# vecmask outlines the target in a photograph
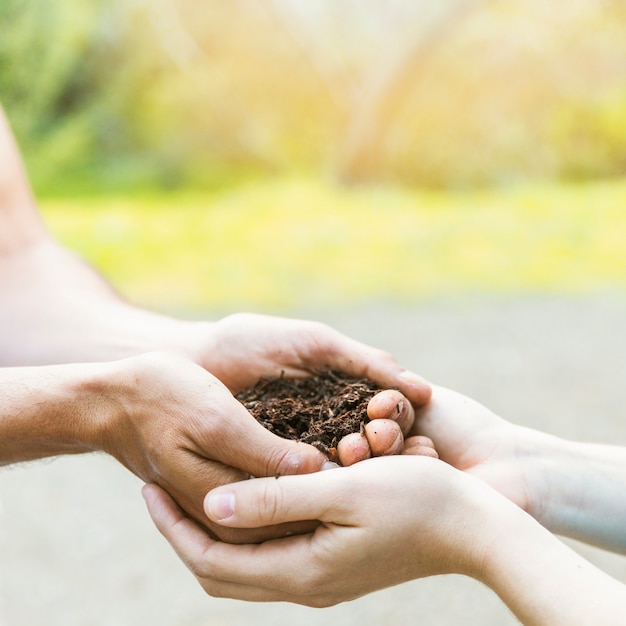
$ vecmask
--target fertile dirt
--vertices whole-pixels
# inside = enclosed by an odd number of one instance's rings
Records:
[[[262,378],[252,387],[239,392],[236,397],[261,424],[273,433],[284,438],[301,441],[313,445],[336,461],[336,450],[338,442],[347,434],[361,431],[369,419],[367,415],[367,403],[381,389],[369,380],[346,377],[342,373],[326,370],[307,378],[268,377]]]

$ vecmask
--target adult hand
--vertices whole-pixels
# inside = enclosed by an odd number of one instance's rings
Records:
[[[368,378],[387,391],[378,395],[371,402],[367,412],[371,420],[379,420],[367,428],[365,437],[351,437],[338,448],[340,463],[347,465],[371,456],[400,453],[403,446],[403,435],[408,433],[414,422],[413,406],[421,406],[428,402],[431,392],[430,386],[421,378],[403,368],[387,353],[356,341],[321,323],[251,314],[236,314],[227,317],[214,324],[206,325],[198,338],[194,359],[218,378],[234,393],[253,384],[262,376],[306,377],[323,369],[334,369],[350,376]],[[432,451],[432,444],[424,441],[425,447]]]
[[[456,468],[479,477],[522,508],[528,510],[531,504],[527,474],[527,462],[532,455],[533,446],[544,435],[509,423],[476,401],[455,391],[435,385],[430,403],[416,410],[416,418],[405,444],[409,451],[412,446],[414,434],[426,435],[433,440],[440,458]]]
[[[156,353],[100,365],[106,372],[98,389],[98,402],[104,397],[106,406],[116,408],[109,412],[99,428],[100,440],[95,445],[112,455],[144,481],[156,483],[168,492],[187,514],[226,541],[249,542],[311,529],[313,523],[247,531],[235,531],[216,526],[204,515],[202,503],[207,491],[222,484],[243,480],[251,476],[275,476],[320,471],[327,461],[326,456],[312,446],[278,437],[260,425],[219,380],[198,365],[176,356]],[[402,448],[402,437],[399,424],[391,419],[375,419],[370,424],[391,425],[399,432],[399,439],[389,442],[389,428],[373,427],[367,436],[376,454],[394,454]],[[410,405],[397,391],[387,391],[374,398],[369,411],[372,417],[405,414],[390,406],[390,400],[402,401],[410,412]],[[357,453],[349,447],[343,457],[349,460]]]
[[[230,527],[246,527],[316,517],[322,521],[313,534],[273,540],[259,545],[237,546],[216,542],[182,514],[166,493],[150,484],[142,492],[155,523],[210,595],[256,601],[288,601],[321,608],[411,579],[438,574],[457,573],[473,576],[493,589],[523,624],[538,626],[581,626],[592,623],[622,625],[626,588],[583,559],[515,505],[477,479],[442,462],[428,458],[393,457],[366,461],[347,468],[303,476],[289,476],[279,479],[258,479],[221,487],[208,494],[205,507],[210,518]]]
[[[247,528],[303,519],[317,519],[321,522],[312,535],[295,536],[251,546],[233,546],[215,542],[182,513],[164,492],[153,486],[144,487],[144,496],[154,522],[210,595],[256,601],[289,601],[312,606],[329,606],[378,589],[419,577],[452,572],[473,574],[481,561],[484,544],[473,539],[483,532],[483,517],[473,514],[481,509],[473,500],[483,501],[490,490],[480,482],[435,459],[396,456],[382,459],[372,459],[352,466],[305,476],[292,476],[276,479],[258,479],[221,487],[209,493],[205,503],[206,514],[213,520],[229,527]]]
[[[195,360],[217,376],[233,393],[253,384],[262,376],[279,376],[283,371],[286,377],[305,377],[324,369],[334,369],[351,376],[369,378],[383,388],[398,388],[408,400],[419,407],[430,399],[431,387],[420,377],[397,364],[390,354],[352,339],[320,322],[310,321],[243,313],[238,313],[226,317],[204,328],[204,338],[199,338]]]
[[[215,377],[194,363],[169,354],[150,354],[101,365],[105,370],[100,383],[94,386],[98,403],[116,408],[112,416],[102,420],[96,447],[108,452],[144,481],[156,483],[166,490],[189,515],[227,541],[257,541],[270,535],[278,536],[286,532],[285,528],[266,529],[244,532],[220,528],[208,520],[203,511],[202,504],[206,491],[221,484],[248,479],[249,475],[266,476],[313,472],[321,469],[327,458],[312,446],[279,438],[260,425]],[[290,532],[297,532],[299,528],[289,527]]]
[[[527,512],[552,532],[626,554],[626,534],[623,521],[626,517],[626,507],[622,495],[626,486],[626,447],[569,441],[546,433],[508,423],[475,401],[447,389],[435,386],[431,403],[417,411],[413,431],[429,436],[434,442],[441,459],[461,470],[480,478]],[[408,436],[405,445],[410,447],[413,438]]]

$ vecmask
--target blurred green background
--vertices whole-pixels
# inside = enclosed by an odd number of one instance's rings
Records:
[[[294,0],[2,0],[0,7],[0,97],[17,136],[46,221],[58,238],[87,257],[131,299],[158,308],[193,311],[251,308],[269,310],[351,305],[375,298],[401,302],[438,295],[480,292],[593,291],[626,287],[626,3],[622,0],[581,0],[570,3],[458,0],[315,0],[307,3]]]

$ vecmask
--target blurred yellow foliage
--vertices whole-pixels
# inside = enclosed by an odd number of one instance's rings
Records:
[[[575,292],[626,288],[626,183],[525,187],[510,191],[423,192],[384,187],[351,190],[311,179],[282,179],[209,195],[184,193],[134,199],[81,199],[45,201],[42,210],[51,229],[61,240],[93,262],[128,298],[160,309],[181,311],[280,310],[352,305],[378,299],[407,302],[420,298],[480,291],[502,293],[556,291]]]
[[[321,0],[309,3],[292,0],[55,0],[3,0],[0,5],[0,95],[24,149],[37,189],[48,194],[145,188],[212,188],[252,175],[323,175],[345,182],[399,182],[413,186],[452,188],[510,184],[528,180],[581,179],[622,176],[626,169],[624,86],[626,82],[626,11],[622,0],[580,0],[568,3],[509,0]]]

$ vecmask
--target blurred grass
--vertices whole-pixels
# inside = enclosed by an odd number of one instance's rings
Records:
[[[547,185],[514,189],[461,192],[426,192],[394,188],[344,188],[310,179],[285,179],[245,185],[211,194],[186,192],[156,196],[50,199],[41,201],[44,218],[59,239],[91,261],[122,293],[134,301],[164,310],[197,311],[244,309],[267,310],[350,306],[377,298],[405,303],[420,298],[469,292],[581,292],[626,288],[626,181],[570,186]]]

